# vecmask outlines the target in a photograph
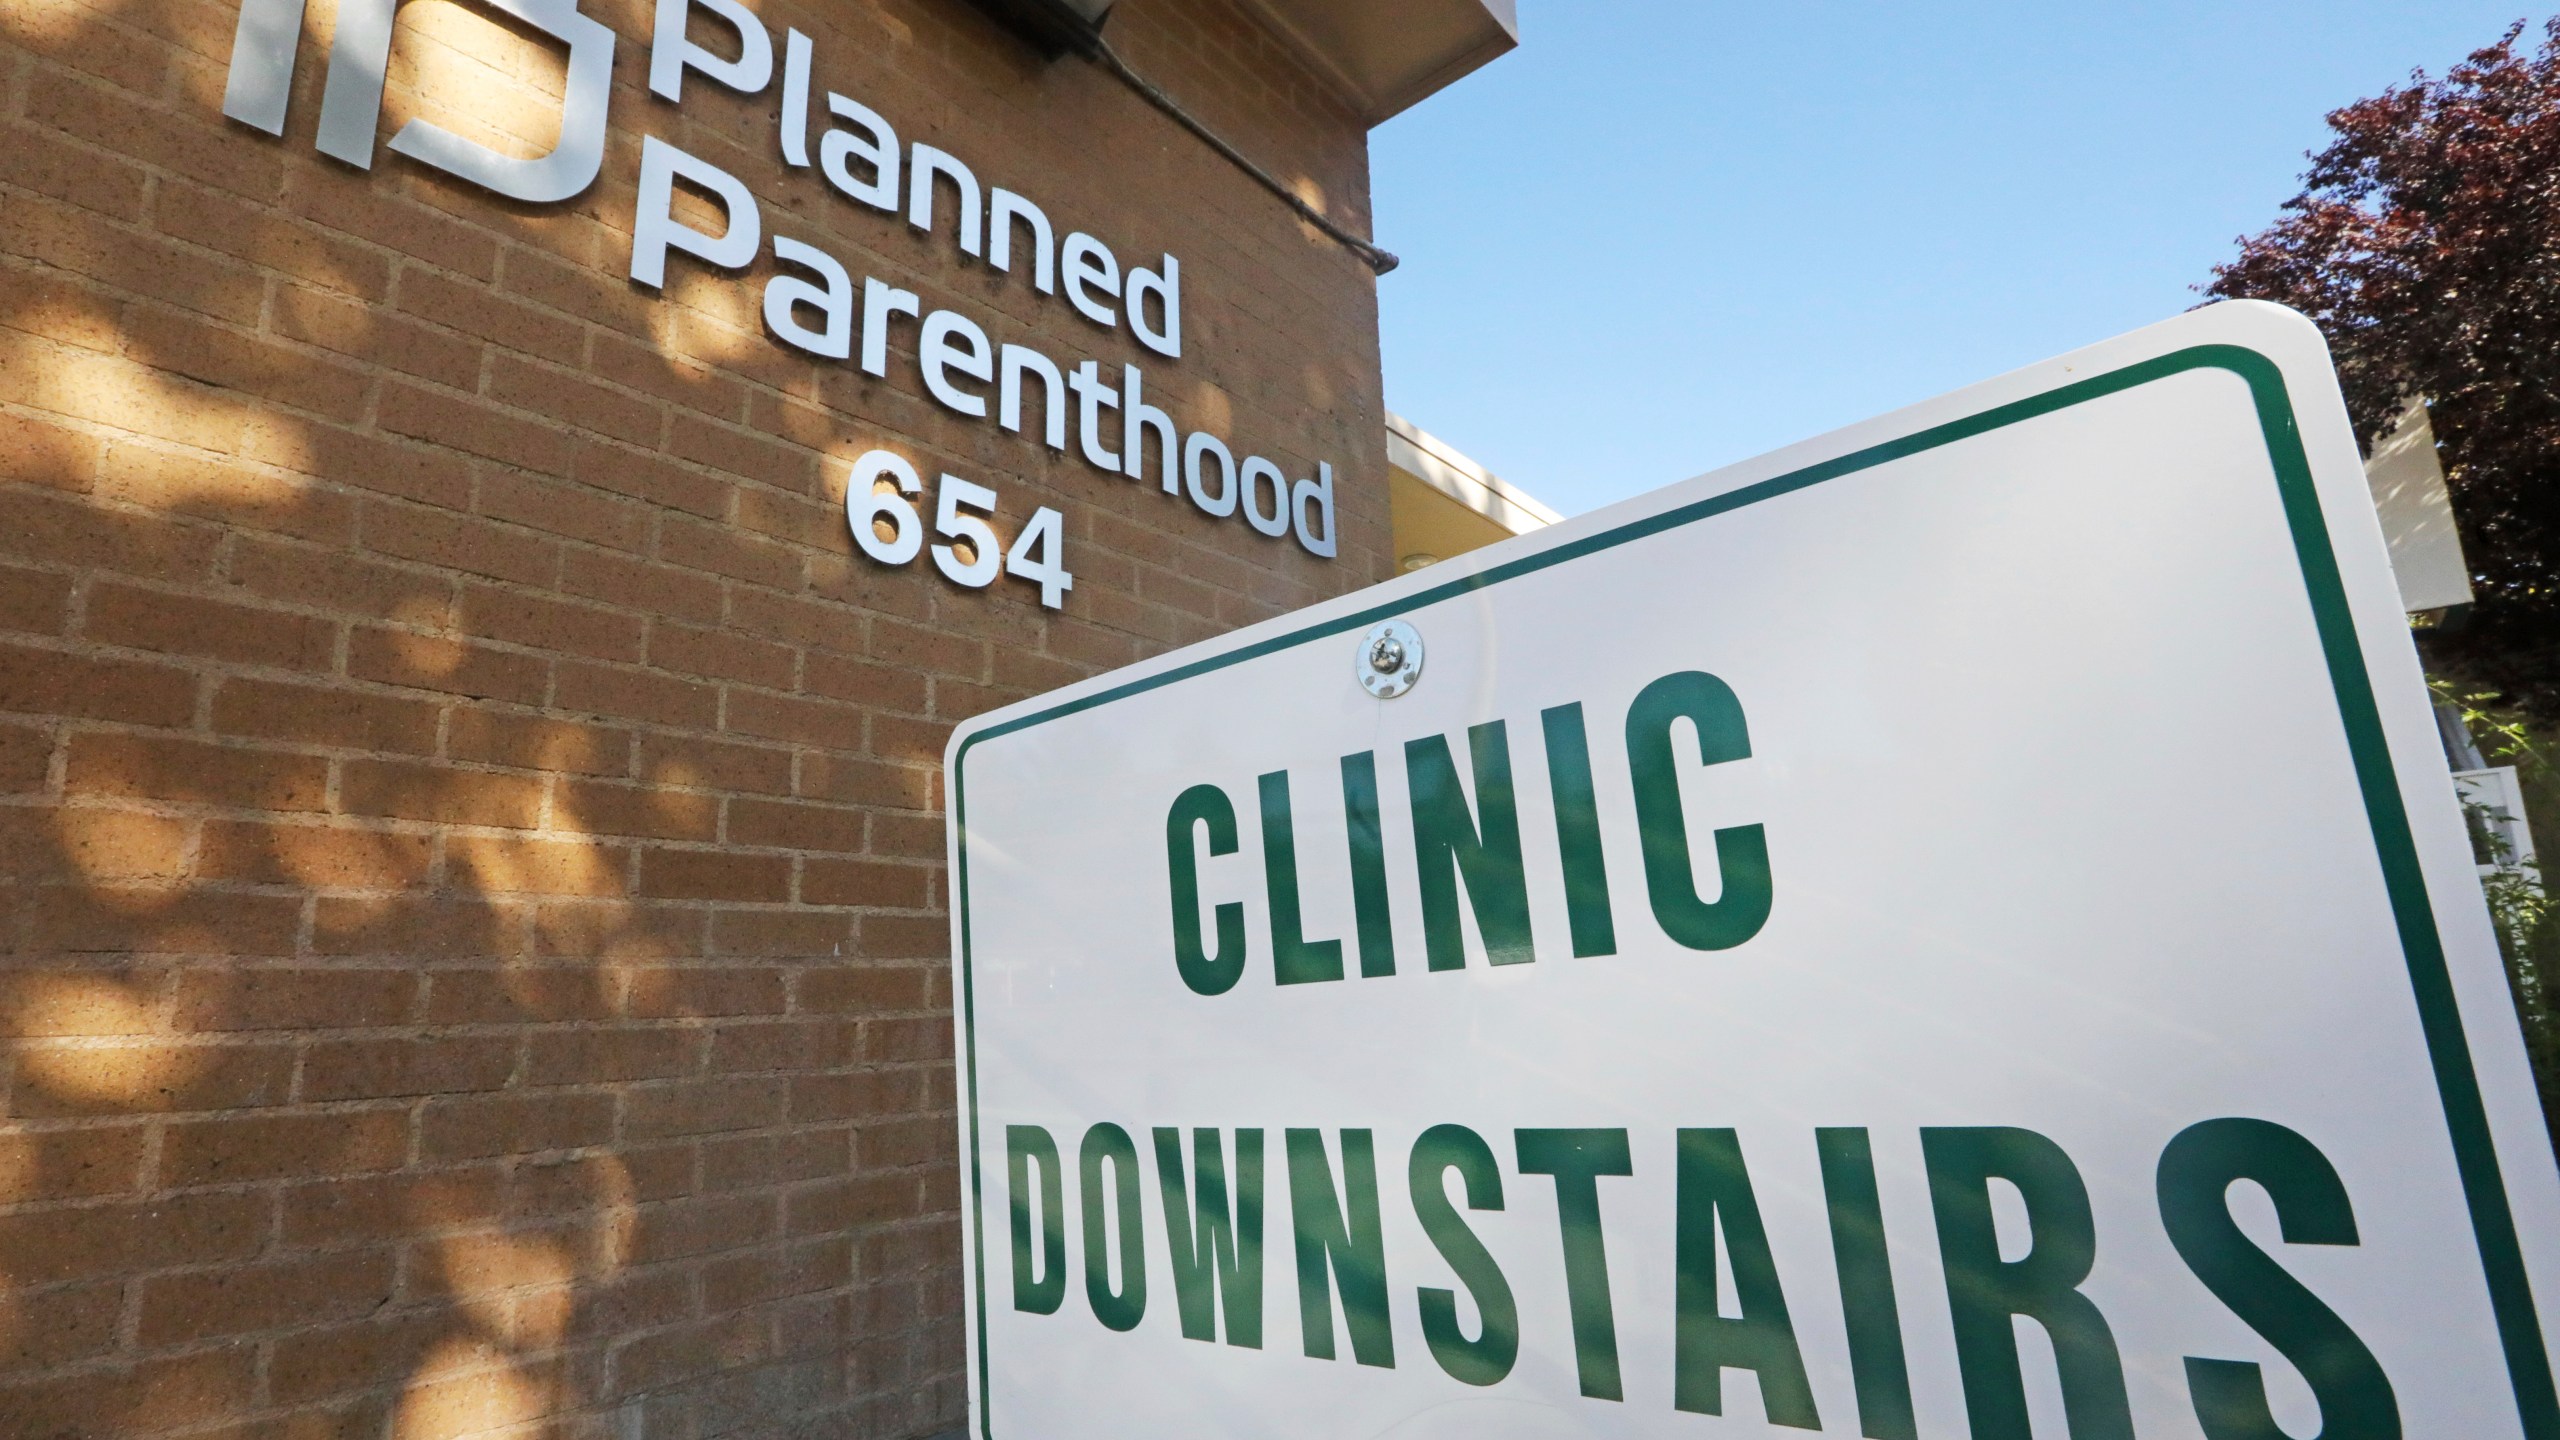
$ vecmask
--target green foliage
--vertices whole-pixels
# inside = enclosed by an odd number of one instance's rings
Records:
[[[2465,816],[2483,865],[2497,867],[2482,876],[2484,894],[2506,965],[2516,1006],[2555,1146],[2560,1148],[2560,906],[2555,906],[2539,862],[2520,858],[2485,803],[2465,799]],[[2454,706],[2490,764],[2515,766],[2523,779],[2544,779],[2553,773],[2552,763],[2537,746],[2522,714],[2497,704],[2498,692],[2468,690],[2447,679],[2429,681],[2441,701]]]

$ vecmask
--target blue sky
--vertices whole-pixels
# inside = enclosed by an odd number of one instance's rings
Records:
[[[2197,301],[2191,288],[2290,197],[2329,110],[2404,80],[2414,66],[2437,73],[2525,17],[2516,0],[2163,0],[2153,4],[1736,4],[1726,0],[1520,0],[1522,47],[1374,133],[1377,234],[1406,264],[1381,282],[1388,405],[1561,510],[1574,514],[2172,315]]]

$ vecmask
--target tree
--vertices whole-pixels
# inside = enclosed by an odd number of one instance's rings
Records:
[[[2207,295],[2280,301],[2310,315],[2329,336],[2353,419],[2367,442],[2386,432],[2411,395],[2427,399],[2477,597],[2468,625],[2425,637],[2430,663],[2497,687],[2543,722],[2560,721],[2560,17],[2552,19],[2537,53],[2519,52],[2522,22],[2435,81],[2419,70],[2407,84],[2328,115],[2335,140],[2316,156],[2277,224],[2242,242],[2239,258],[2216,268]]]

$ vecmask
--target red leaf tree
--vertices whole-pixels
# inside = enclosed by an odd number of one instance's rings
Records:
[[[2560,18],[2552,20],[2537,52],[2519,51],[2523,22],[2437,80],[2417,71],[2410,83],[2328,115],[2336,139],[2317,155],[2282,218],[2215,271],[2207,295],[2280,301],[2310,315],[2327,332],[2356,424],[2368,442],[2388,429],[2409,396],[2427,399],[2478,599],[2467,626],[2427,637],[2430,660],[2501,688],[2544,720],[2560,718]]]

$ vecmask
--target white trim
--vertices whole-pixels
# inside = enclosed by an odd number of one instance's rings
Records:
[[[1445,442],[1424,432],[1401,416],[1387,412],[1387,458],[1392,468],[1410,475],[1451,500],[1516,535],[1561,522],[1563,515],[1495,476]]]

